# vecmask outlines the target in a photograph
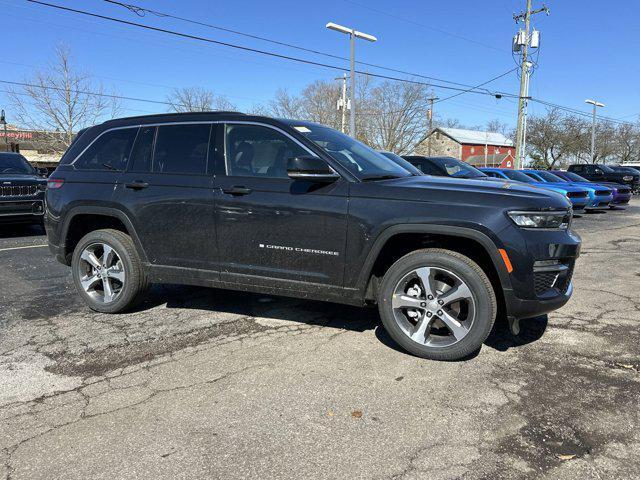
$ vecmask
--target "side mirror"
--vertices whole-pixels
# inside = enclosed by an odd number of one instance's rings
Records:
[[[289,177],[294,180],[306,180],[314,182],[327,183],[331,183],[336,181],[341,177],[320,158],[313,156],[299,156],[290,158],[287,160],[287,173]]]

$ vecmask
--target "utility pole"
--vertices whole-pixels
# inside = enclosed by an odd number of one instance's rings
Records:
[[[596,101],[592,99],[585,99],[585,103],[593,105],[592,123],[591,142],[591,163],[595,163],[595,142],[596,120],[596,111],[598,107],[604,107],[605,104]]]
[[[351,105],[349,121],[350,125],[350,134],[355,140],[356,134],[355,109],[355,39],[360,38],[372,42],[376,42],[377,38],[372,35],[357,31],[357,30],[339,25],[332,22],[326,23],[326,28],[350,35],[350,105]]]
[[[340,98],[337,103],[337,109],[342,111],[341,120],[341,129],[342,133],[346,133],[346,110],[350,108],[350,103],[347,97],[347,77],[346,72],[342,77],[338,77],[334,80],[342,80],[342,93]]]
[[[545,12],[548,16],[549,10],[544,4],[542,8],[536,10],[532,10],[532,0],[527,0],[526,11],[512,15],[517,24],[519,21],[524,20],[524,31],[520,29],[513,41],[513,51],[521,54],[520,91],[519,95],[516,139],[516,147],[515,168],[520,169],[525,156],[526,126],[526,115],[528,99],[528,94],[529,78],[531,71],[532,63],[528,61],[528,48],[538,48],[539,37],[538,32],[534,32],[534,36],[531,35],[531,16],[538,13]]]
[[[9,151],[9,145],[7,133],[7,125],[4,108],[0,112],[0,124],[2,124],[4,128],[5,145],[6,151]]]
[[[431,156],[431,143],[432,141],[431,134],[433,130],[433,125],[434,109],[433,111],[434,102],[440,98],[433,96],[427,99],[429,102],[428,117],[429,124],[428,137],[429,141],[428,142],[428,156]]]

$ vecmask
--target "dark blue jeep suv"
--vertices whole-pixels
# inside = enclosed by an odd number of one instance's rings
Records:
[[[77,291],[90,308],[103,312],[119,312],[132,307],[140,299],[150,282],[180,283],[332,301],[356,305],[377,304],[384,327],[400,345],[418,356],[446,360],[462,358],[479,348],[489,333],[499,310],[508,316],[515,331],[518,319],[544,314],[565,305],[572,292],[571,275],[581,242],[571,230],[571,203],[561,194],[514,183],[419,176],[356,140],[319,124],[226,112],[205,112],[116,119],[80,132],[50,179],[47,194],[46,226],[51,250],[61,262],[71,267]]]

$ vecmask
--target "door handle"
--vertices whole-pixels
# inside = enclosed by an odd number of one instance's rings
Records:
[[[247,195],[251,193],[252,193],[252,189],[247,187],[241,186],[231,186],[233,187],[229,187],[223,188],[221,189],[223,193],[232,195],[236,196]]]
[[[138,180],[129,183],[125,183],[125,187],[130,189],[137,190],[145,189],[146,188],[150,185],[146,182]]]

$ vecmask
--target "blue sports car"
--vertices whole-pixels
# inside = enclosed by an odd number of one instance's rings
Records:
[[[548,171],[536,170],[523,170],[524,173],[535,179],[540,179],[545,182],[548,182],[553,184],[568,185],[582,188],[586,188],[589,192],[589,202],[584,209],[592,210],[599,209],[608,209],[610,204],[613,200],[613,190],[607,186],[597,184],[587,185],[583,183],[570,182]]]
[[[536,179],[524,173],[520,170],[505,169],[497,168],[480,168],[479,170],[492,177],[526,183],[543,188],[559,192],[566,196],[571,201],[574,210],[580,210],[585,208],[590,203],[589,188],[573,186],[567,184],[555,184]]]

